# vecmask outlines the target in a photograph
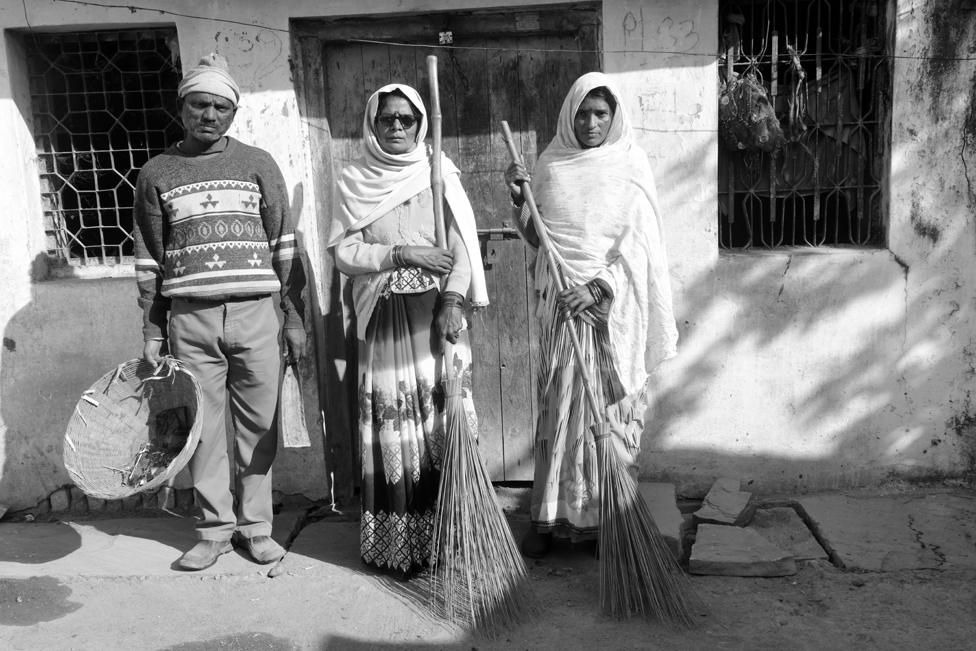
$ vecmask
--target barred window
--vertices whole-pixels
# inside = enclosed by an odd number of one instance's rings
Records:
[[[891,96],[888,5],[880,0],[845,2],[838,0],[723,0],[720,4],[720,41],[723,53],[720,65],[719,243],[722,248],[809,246],[884,246],[885,240],[884,170],[888,157]]]
[[[40,170],[42,201],[48,253],[57,262],[74,265],[115,264],[132,261],[134,188],[140,168],[183,134],[177,114],[177,86],[181,78],[176,33],[171,29],[26,34],[23,39],[27,57],[34,133]]]

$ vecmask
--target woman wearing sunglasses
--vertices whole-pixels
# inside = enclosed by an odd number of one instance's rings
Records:
[[[339,198],[330,245],[334,245],[338,270],[351,277],[359,343],[358,395],[362,464],[361,556],[365,563],[407,579],[428,563],[440,472],[444,427],[439,357],[444,338],[455,344],[455,364],[471,365],[463,310],[488,303],[473,210],[460,183],[459,170],[445,156],[442,160],[446,200],[447,248],[436,247],[430,157],[424,142],[428,118],[419,94],[411,87],[393,83],[378,89],[367,101],[363,123],[363,157],[344,168],[339,181]],[[468,378],[464,390],[470,423],[476,423]]]

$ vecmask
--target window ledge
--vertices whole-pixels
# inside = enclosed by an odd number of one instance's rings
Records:
[[[51,265],[48,269],[46,279],[52,280],[61,279],[95,279],[135,277],[135,264],[118,264],[116,265]]]
[[[881,254],[890,255],[891,253],[886,247],[851,246],[821,246],[817,247],[799,246],[770,248],[752,247],[748,249],[719,249],[719,257],[774,257],[804,255],[870,255]]]

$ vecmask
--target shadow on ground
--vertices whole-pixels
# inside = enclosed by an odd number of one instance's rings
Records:
[[[48,622],[59,619],[81,608],[82,604],[70,600],[72,590],[53,577],[35,577],[29,578],[0,579],[0,626],[31,626],[43,622]]]
[[[62,523],[41,528],[31,523],[1,523],[0,528],[0,563],[11,562],[30,564],[42,564],[65,557],[81,548],[81,536],[74,528]]]

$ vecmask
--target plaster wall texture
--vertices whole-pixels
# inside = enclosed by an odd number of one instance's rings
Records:
[[[973,61],[939,65],[907,59],[895,59],[888,249],[719,253],[716,242],[717,152],[717,2],[609,0],[603,3],[603,68],[618,79],[654,169],[663,207],[681,336],[679,357],[665,364],[653,377],[654,405],[647,421],[641,464],[643,475],[677,480],[683,492],[703,491],[717,475],[737,474],[756,490],[804,489],[873,484],[887,476],[952,475],[972,468],[974,454],[970,393],[976,353],[970,332],[976,237],[973,227],[976,121]],[[8,225],[0,244],[0,326],[51,355],[66,355],[69,327],[102,335],[67,373],[49,360],[32,368],[45,373],[20,378],[25,368],[4,349],[0,371],[17,390],[0,393],[1,430],[3,453],[0,502],[27,505],[66,480],[60,464],[61,407],[69,411],[81,387],[138,349],[138,315],[131,281],[31,281],[31,266],[43,249],[36,169],[22,85],[16,78],[15,44],[3,34],[0,51],[0,137],[17,155],[0,157],[0,187],[11,188]],[[306,125],[300,116],[290,68],[289,19],[458,9],[459,3],[444,0],[237,2],[165,2],[158,7],[199,18],[41,0],[27,5],[34,29],[173,24],[178,32],[184,70],[213,49],[225,54],[245,93],[231,134],[269,150],[282,167],[302,233],[314,233],[323,179],[312,178]],[[928,56],[973,42],[974,13],[951,1],[927,3],[898,0],[895,52],[906,56]],[[64,401],[34,426],[23,421],[24,407],[52,388]],[[0,0],[0,25],[25,28],[23,4],[15,0]],[[304,239],[317,278],[322,278],[323,252],[313,236]],[[276,483],[305,472],[294,458],[276,465]],[[59,329],[24,330],[20,322],[62,324]],[[511,2],[485,0],[462,7],[506,7]],[[949,127],[934,128],[934,115]],[[259,26],[227,23],[225,18]]]

